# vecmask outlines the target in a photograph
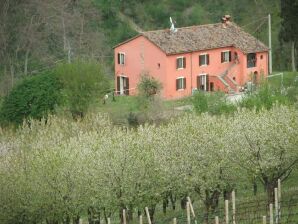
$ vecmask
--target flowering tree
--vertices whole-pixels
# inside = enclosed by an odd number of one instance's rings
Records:
[[[297,144],[298,146],[298,114],[296,109],[282,106],[275,106],[273,109],[268,111],[264,110],[260,112],[250,111],[245,110],[235,115],[235,119],[231,120],[231,124],[228,131],[227,142],[230,146],[230,156],[231,162],[237,164],[243,169],[248,171],[252,176],[256,176],[263,184],[268,194],[268,201],[273,203],[274,197],[274,188],[277,187],[278,178],[283,181],[288,177],[298,163]]]

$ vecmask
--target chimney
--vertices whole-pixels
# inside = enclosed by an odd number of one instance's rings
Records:
[[[225,16],[223,16],[222,19],[221,18],[223,28],[226,28],[227,26],[227,20]]]
[[[221,20],[222,22],[223,28],[226,28],[228,24],[229,25],[231,22],[231,16],[230,15],[226,15],[224,16],[223,16]]]
[[[230,24],[231,20],[231,16],[229,15],[225,15],[227,25],[228,24]]]

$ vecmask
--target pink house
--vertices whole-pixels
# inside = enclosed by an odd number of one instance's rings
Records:
[[[240,27],[230,21],[228,16],[223,19],[222,23],[185,27],[174,30],[169,29],[143,32],[136,36],[118,45],[114,49],[115,55],[115,86],[119,95],[133,95],[137,94],[137,86],[140,80],[141,74],[148,74],[161,82],[163,87],[161,94],[164,99],[172,99],[179,98],[191,95],[194,90],[211,91],[223,91],[227,93],[232,93],[241,91],[246,84],[258,82],[262,76],[268,76],[268,47],[251,35],[242,30]]]

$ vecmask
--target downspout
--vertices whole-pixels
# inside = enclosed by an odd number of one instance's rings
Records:
[[[193,82],[192,77],[192,71],[193,69],[192,66],[193,68],[192,63],[192,58],[193,52],[191,52],[191,72],[190,77],[191,75],[190,79],[191,77],[191,96],[193,92],[192,90],[193,90],[192,80]]]

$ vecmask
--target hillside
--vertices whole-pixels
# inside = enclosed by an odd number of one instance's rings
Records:
[[[128,0],[124,1],[116,0],[46,0],[42,1],[34,0],[29,0],[25,2],[18,0],[5,0],[0,2],[0,95],[5,95],[14,84],[18,78],[39,73],[54,66],[61,61],[71,61],[77,58],[94,59],[105,65],[106,73],[112,77],[113,72],[112,67],[113,56],[112,47],[116,44],[136,34],[138,30],[149,30],[169,27],[169,16],[173,17],[178,27],[218,22],[223,14],[232,14],[232,19],[246,30],[267,43],[267,22],[265,18],[269,12],[273,16],[273,32],[274,70],[280,70],[290,68],[290,56],[287,44],[281,49],[278,39],[280,27],[280,11],[279,0],[256,0],[252,1],[242,0],[220,0],[212,1],[178,0]]]

